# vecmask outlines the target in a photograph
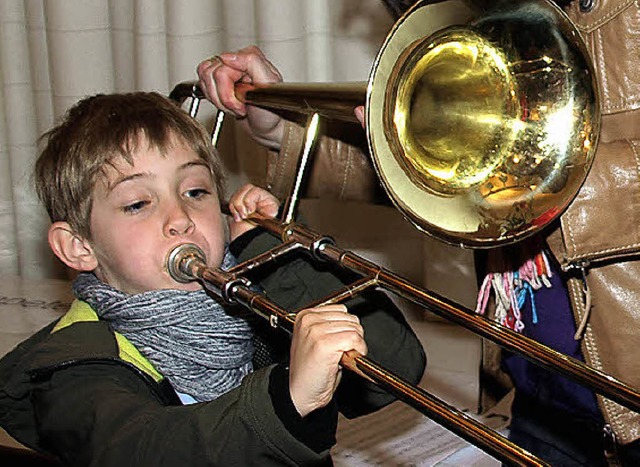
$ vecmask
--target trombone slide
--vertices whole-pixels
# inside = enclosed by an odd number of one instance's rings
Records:
[[[376,384],[394,396],[467,441],[482,449],[489,454],[511,465],[543,466],[547,464],[510,441],[503,436],[433,395],[401,378],[364,355],[354,350],[343,353],[341,366]],[[170,253],[167,263],[168,269],[173,278],[180,282],[201,281],[204,287],[230,303],[240,304],[269,321],[272,327],[277,327],[292,333],[295,322],[295,314],[285,310],[264,296],[251,289],[250,282],[240,275],[292,250],[290,243],[284,242],[289,248],[276,248],[263,254],[261,259],[256,259],[240,264],[228,271],[207,267],[203,253],[194,245],[187,244],[179,245]],[[327,237],[310,236],[318,248],[326,244]],[[350,292],[342,295],[342,297],[354,295]],[[304,246],[299,243],[293,248]]]

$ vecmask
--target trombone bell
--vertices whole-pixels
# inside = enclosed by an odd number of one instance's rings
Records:
[[[600,127],[599,92],[592,63],[577,30],[563,11],[549,0],[450,0],[439,2],[421,0],[394,24],[377,56],[367,84],[289,84],[239,87],[239,97],[249,103],[271,108],[309,112],[344,120],[354,120],[353,107],[365,103],[368,145],[378,177],[393,203],[415,227],[441,240],[465,247],[483,248],[513,243],[540,230],[564,211],[578,191],[590,167],[598,140]]]
[[[514,242],[537,231],[564,211],[579,189],[591,164],[599,133],[600,119],[597,81],[585,47],[573,24],[557,6],[547,0],[483,1],[454,0],[440,3],[419,2],[397,22],[380,51],[371,74],[366,110],[369,145],[378,175],[394,204],[418,228],[447,242],[472,247],[490,247]],[[425,36],[425,24],[433,24],[433,17],[441,18],[445,26]]]

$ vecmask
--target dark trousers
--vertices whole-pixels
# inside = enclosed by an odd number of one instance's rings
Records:
[[[609,446],[603,432],[604,422],[587,418],[579,417],[564,411],[522,396],[516,395],[512,409],[512,419],[509,438],[523,448],[554,466],[608,466],[607,459],[605,455],[605,449]],[[628,466],[640,466],[640,440],[625,446],[616,446],[617,458],[621,465]]]

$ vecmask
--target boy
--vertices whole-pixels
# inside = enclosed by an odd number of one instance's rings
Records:
[[[248,185],[230,199],[234,217],[229,224],[230,244],[227,252],[219,203],[223,193],[223,173],[205,132],[182,110],[156,93],[87,97],[70,110],[65,120],[45,136],[47,144],[36,164],[37,188],[53,222],[49,231],[49,246],[66,265],[80,272],[73,286],[77,300],[66,315],[38,333],[0,361],[0,425],[21,442],[73,465],[303,465],[330,462],[329,449],[334,442],[338,407],[349,417],[375,410],[393,399],[367,383],[346,374],[337,390],[341,375],[338,363],[343,352],[352,349],[366,353],[411,381],[418,381],[425,366],[422,348],[398,311],[383,294],[372,293],[350,305],[352,310],[363,313],[360,320],[340,305],[302,311],[297,315],[289,359],[285,348],[265,344],[274,338],[261,322],[255,322],[247,311],[223,308],[196,283],[177,284],[166,271],[166,254],[179,243],[196,243],[206,254],[208,265],[226,267],[262,252],[276,241],[242,220],[253,211],[275,216],[278,202],[266,191]],[[340,284],[336,276],[299,259],[256,277],[268,295],[281,305],[295,310]],[[364,330],[379,342],[364,344]]]

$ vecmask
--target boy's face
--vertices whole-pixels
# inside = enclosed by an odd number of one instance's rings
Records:
[[[208,264],[217,267],[221,264],[224,247],[224,235],[223,222],[215,186],[209,169],[193,150],[175,139],[164,158],[157,148],[149,148],[144,139],[138,146],[131,165],[123,159],[115,160],[114,167],[106,166],[106,176],[97,182],[94,188],[91,221],[92,239],[90,243],[98,263],[95,273],[101,280],[122,291],[131,294],[158,289],[174,289],[195,290],[201,287],[198,283],[180,284],[171,278],[166,268],[166,256],[176,245],[184,243],[195,243],[205,252]]]

